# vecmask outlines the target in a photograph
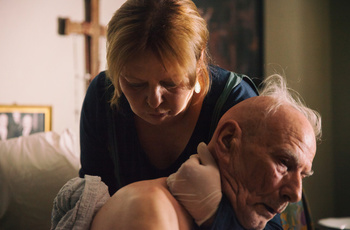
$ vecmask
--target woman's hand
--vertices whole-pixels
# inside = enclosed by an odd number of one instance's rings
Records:
[[[182,165],[176,173],[170,175],[167,180],[167,184],[171,193],[187,210],[194,219],[198,225],[201,225],[212,217],[213,217],[218,207],[222,197],[221,189],[220,174],[215,161],[208,149],[205,143],[201,142],[197,148],[198,154],[193,155],[185,162]]]

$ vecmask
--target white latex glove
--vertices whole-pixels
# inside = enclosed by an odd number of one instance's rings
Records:
[[[218,168],[214,159],[208,149],[205,143],[201,142],[197,148],[198,154],[193,155],[185,162],[181,166],[176,173],[170,175],[167,179],[167,184],[171,193],[187,210],[199,226],[202,224],[214,215],[218,207],[222,197],[220,175]]]

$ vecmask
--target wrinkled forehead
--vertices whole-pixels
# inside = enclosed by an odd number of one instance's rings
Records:
[[[304,115],[293,107],[287,105],[283,105],[271,116],[266,118],[266,123],[264,129],[268,135],[266,136],[272,140],[272,144],[284,146],[290,146],[290,148],[295,150],[293,152],[299,153],[307,156],[312,160],[314,156],[316,151],[316,139],[313,127]],[[266,140],[268,144],[271,140]]]

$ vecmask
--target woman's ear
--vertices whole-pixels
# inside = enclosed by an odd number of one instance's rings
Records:
[[[230,159],[233,151],[237,150],[238,145],[241,141],[241,135],[242,131],[238,123],[234,120],[228,120],[218,126],[216,132],[216,138],[215,142],[216,149],[216,153],[219,159],[225,160],[225,161]]]

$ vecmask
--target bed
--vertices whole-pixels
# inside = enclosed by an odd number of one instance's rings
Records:
[[[18,230],[27,229],[45,230],[50,229],[53,200],[62,186],[70,179],[78,176],[78,172],[80,165],[78,152],[76,146],[76,136],[68,129],[60,134],[53,132],[45,132],[33,134],[29,136],[9,139],[4,141],[0,141],[0,230],[14,229]]]

